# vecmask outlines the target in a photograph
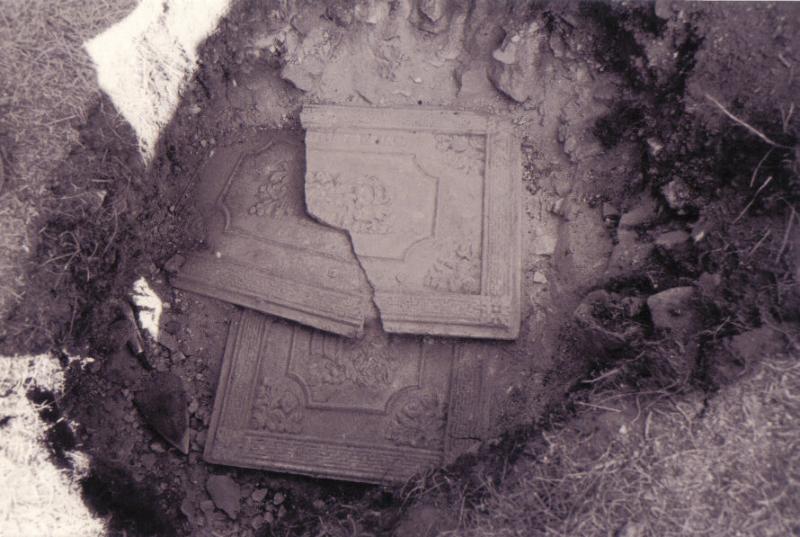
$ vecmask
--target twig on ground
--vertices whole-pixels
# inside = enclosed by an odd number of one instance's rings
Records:
[[[759,193],[765,189],[772,180],[773,178],[772,176],[768,176],[764,183],[760,186],[753,196],[751,200],[740,213],[737,217],[733,222],[734,225],[743,217],[755,201]]]
[[[761,238],[751,249],[748,253],[746,257],[748,258],[752,256],[769,236],[770,235],[772,230],[768,228]]]
[[[781,246],[775,258],[775,262],[779,262],[780,259],[787,245],[788,240],[790,233],[796,214],[796,212],[794,208],[790,206],[790,213],[788,222],[783,237]]]
[[[788,113],[784,115],[782,109],[781,110],[782,120],[782,124],[783,132],[786,133],[788,132],[788,125],[791,118],[793,114],[795,107],[794,101],[790,105]]]
[[[609,411],[618,413],[622,412],[620,409],[594,404],[577,401],[576,404],[596,409]]]
[[[735,122],[744,127],[752,133],[757,136],[770,145],[785,149],[794,149],[792,148],[778,143],[773,140],[760,131],[743,120],[739,118],[732,113],[722,104],[708,93],[704,96],[711,101],[727,116]]]
[[[749,186],[752,188],[754,186],[756,178],[761,167],[773,150],[771,147],[765,154],[763,158],[759,162],[752,173],[750,182]]]

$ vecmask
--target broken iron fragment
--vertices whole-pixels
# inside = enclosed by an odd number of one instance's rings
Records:
[[[361,333],[366,313],[371,310],[370,290],[344,233],[316,222],[306,214],[303,196],[303,144],[295,133],[271,131],[247,142],[218,149],[215,156],[201,172],[196,203],[200,213],[206,215],[206,250],[189,253],[186,261],[171,281],[177,287],[276,315],[321,329],[349,336],[356,336]]]
[[[307,106],[300,117],[306,132],[306,171],[305,194],[308,213],[324,223],[347,232],[352,242],[352,248],[371,285],[385,331],[505,339],[517,338],[520,320],[519,147],[508,124],[491,117],[462,111],[328,106]]]
[[[247,309],[230,329],[204,455],[207,462],[346,480],[377,483],[402,482],[418,472],[449,462],[484,437],[489,418],[489,397],[484,382],[483,360],[485,349],[477,342],[457,344],[446,340],[425,340],[417,336],[387,336],[376,324],[369,325],[362,340],[353,340],[288,323]]]

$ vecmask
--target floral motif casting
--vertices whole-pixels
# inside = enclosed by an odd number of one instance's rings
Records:
[[[390,234],[389,219],[392,199],[388,188],[375,176],[342,177],[341,174],[333,174],[325,172],[316,172],[311,175],[306,187],[306,195],[309,206],[314,207],[314,211],[332,225],[357,233],[372,234]]]
[[[441,449],[445,424],[445,404],[438,394],[430,392],[418,392],[411,395],[398,409],[392,417],[385,432],[385,437],[396,444],[420,448]]]
[[[277,216],[284,216],[290,214],[289,193],[289,182],[288,166],[285,160],[273,168],[265,170],[262,174],[264,178],[263,182],[259,185],[256,195],[257,200],[248,210],[249,215],[274,217]]]
[[[365,345],[361,342],[346,342],[338,338],[333,351],[323,352],[310,352],[309,357],[310,361],[307,381],[312,386],[318,386],[323,384],[334,385],[349,383],[357,386],[370,387],[388,386],[390,382],[391,366],[388,350],[385,346],[377,344],[373,345]],[[337,336],[321,336],[329,339]]]
[[[475,252],[475,248],[471,245],[460,244],[453,251],[446,255],[440,256],[427,272],[423,282],[426,287],[440,291],[467,294],[476,294],[480,292],[480,279],[481,273],[480,258]]]
[[[269,384],[264,378],[258,386],[251,421],[251,427],[259,429],[265,429],[278,433],[301,433],[303,420],[302,404],[298,396],[288,388]]]

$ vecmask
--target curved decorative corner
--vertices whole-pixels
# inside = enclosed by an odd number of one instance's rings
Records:
[[[384,433],[385,438],[398,445],[427,449],[441,449],[443,445],[443,439],[446,422],[446,408],[444,398],[432,391],[417,391],[408,391],[401,397],[387,421]]]

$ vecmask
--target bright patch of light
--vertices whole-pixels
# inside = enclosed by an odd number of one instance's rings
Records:
[[[140,277],[134,284],[133,289],[132,299],[137,308],[139,325],[150,334],[154,340],[158,340],[160,319],[163,311],[163,303],[144,277]]]
[[[58,393],[63,389],[63,373],[57,359],[48,354],[34,357],[0,357],[0,416],[10,417],[0,434],[0,481],[3,485],[0,494],[0,535],[71,537],[98,536],[106,534],[103,522],[92,515],[82,501],[77,483],[52,463],[42,441],[48,426],[38,416],[39,409],[26,398],[26,391],[34,385]],[[82,454],[72,452],[70,456],[85,472],[86,458]]]
[[[147,160],[151,158],[161,130],[170,120],[178,104],[182,90],[195,71],[198,46],[217,26],[220,19],[228,10],[231,0],[142,0],[135,10],[124,19],[86,43],[85,48],[96,65],[99,86],[109,96],[120,113],[132,126],[139,140],[142,152]]]

